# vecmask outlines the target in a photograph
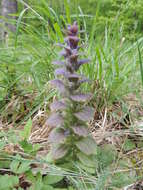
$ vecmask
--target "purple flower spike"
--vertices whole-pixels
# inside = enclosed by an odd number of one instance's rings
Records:
[[[74,22],[73,25],[68,25],[66,35],[67,33],[65,40],[65,44],[58,44],[64,49],[60,53],[62,60],[54,61],[53,64],[57,66],[54,73],[56,77],[60,77],[60,79],[55,79],[51,81],[51,85],[59,90],[62,99],[54,101],[50,106],[51,111],[54,112],[47,121],[47,124],[53,126],[54,128],[49,136],[49,141],[51,144],[51,154],[54,160],[58,162],[62,161],[62,163],[66,163],[70,160],[75,161],[81,162],[78,155],[81,154],[87,156],[95,153],[96,145],[94,144],[94,140],[90,137],[86,122],[90,121],[94,116],[94,109],[88,106],[82,106],[82,104],[91,100],[92,96],[90,93],[86,94],[80,91],[80,86],[84,83],[90,81],[86,77],[78,73],[77,72],[81,66],[89,62],[89,59],[79,59],[80,55],[79,50],[80,45],[79,44],[80,40],[78,36],[78,27],[76,22]]]

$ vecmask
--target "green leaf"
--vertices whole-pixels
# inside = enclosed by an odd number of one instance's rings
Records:
[[[47,162],[52,163],[53,161],[52,152],[50,151],[47,155],[45,159]]]
[[[34,145],[34,146],[25,139],[26,140],[24,140],[20,142],[19,143],[23,149],[25,151],[23,152],[29,153],[33,153],[37,151],[39,149],[40,145]]]
[[[14,131],[10,131],[9,129],[8,142],[10,143],[17,144],[19,142],[20,138]]]
[[[123,151],[128,151],[136,148],[136,147],[135,143],[130,140],[131,139],[126,139],[124,143],[123,149],[125,150]]]
[[[2,190],[6,190],[10,188],[12,188],[17,185],[18,185],[19,181],[19,178],[16,176],[12,176],[5,174],[7,175],[0,176],[0,189]]]
[[[18,165],[19,167],[20,162],[16,160],[13,160],[10,165],[10,168],[12,172],[17,173]]]
[[[31,190],[42,190],[43,186],[42,182],[36,181],[38,182],[35,182],[31,188]]]
[[[40,144],[34,144],[33,147],[33,152],[37,152],[40,148]]]
[[[77,164],[78,168],[83,170],[89,173],[90,174],[95,174],[95,168],[89,167],[84,165],[80,162],[77,162]]]
[[[11,162],[9,160],[5,160],[4,157],[0,162],[0,168],[9,168],[9,166]]]
[[[10,167],[11,171],[17,174],[21,174],[29,170],[30,168],[30,162],[20,162],[16,160],[13,160],[10,165]]]
[[[17,171],[18,174],[20,174],[24,173],[30,169],[30,163],[28,162],[22,162],[19,167]]]
[[[3,131],[0,132],[0,137],[5,137],[6,135],[7,134]]]
[[[97,162],[93,156],[87,156],[84,154],[80,152],[80,153],[77,154],[77,156],[82,164],[86,166],[91,167],[97,168],[98,167],[98,163]]]
[[[28,143],[26,139],[24,140],[19,143],[24,150],[24,152],[28,152],[29,153],[33,151],[33,147],[32,144]]]
[[[76,143],[76,145],[79,149],[80,151],[87,155],[96,154],[97,152],[97,147],[95,142],[93,138],[92,140],[92,137],[86,137],[88,138],[84,138]]]
[[[67,187],[69,188],[64,189],[66,188],[54,188],[54,190],[76,190],[72,188],[74,187]]]
[[[20,186],[18,189],[19,190],[23,190]]]
[[[130,176],[128,173],[126,173],[120,172],[122,173],[118,173],[113,176],[112,175],[111,183],[112,181],[112,186],[115,187],[121,188],[133,183],[135,180],[135,178]]]
[[[0,141],[0,150],[2,150],[6,144],[6,142],[4,141]]]
[[[39,171],[36,176],[36,181],[41,182],[42,182],[42,175]]]
[[[30,118],[25,126],[23,131],[21,131],[20,136],[25,139],[29,139],[28,138],[30,135],[32,127],[32,121]]]
[[[43,185],[42,189],[40,190],[55,190],[55,188],[51,187],[53,186],[47,185]],[[62,189],[61,188],[61,190],[62,190]]]
[[[31,170],[30,170],[26,172],[26,180],[27,178],[30,182],[35,183],[36,181],[36,179]]]
[[[76,190],[72,187],[68,187],[68,190]]]
[[[117,154],[116,150],[114,146],[110,144],[104,144],[100,149],[98,146],[98,151],[97,158],[99,162],[100,165],[102,165],[102,167],[106,167],[110,165],[114,161]]]
[[[142,86],[143,84],[143,63],[141,53],[141,51],[140,45],[137,40],[138,52],[139,56],[140,70],[141,76]]]
[[[34,180],[32,187],[31,188],[31,190],[43,190],[44,185],[42,181],[42,176],[40,172],[38,172],[35,178],[35,182]],[[31,175],[31,174],[30,173],[30,175]]]
[[[137,148],[142,148],[143,146],[143,141],[139,141],[141,142],[138,142],[137,146],[139,147]]]
[[[48,175],[44,177],[43,182],[44,184],[49,185],[54,184],[62,180],[63,178],[63,176],[49,175]]]
[[[54,188],[48,184],[46,182],[44,185],[44,178],[42,181],[42,177],[41,173],[38,173],[36,177],[36,181],[33,182],[33,187],[32,185],[31,190],[54,190]]]

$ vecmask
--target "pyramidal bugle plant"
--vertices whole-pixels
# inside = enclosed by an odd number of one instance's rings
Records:
[[[74,22],[73,25],[68,25],[66,33],[65,44],[58,44],[64,49],[60,52],[61,60],[52,62],[57,66],[55,71],[55,75],[56,79],[50,81],[51,85],[58,89],[61,99],[59,100],[55,100],[50,106],[52,113],[50,117],[48,118],[47,123],[49,126],[53,126],[53,130],[51,132],[49,136],[49,140],[51,144],[51,151],[52,159],[59,163],[65,163],[72,162],[80,164],[85,164],[86,161],[87,165],[91,167],[94,163],[89,162],[90,158],[96,153],[96,144],[94,140],[90,134],[88,129],[87,122],[93,118],[94,114],[94,109],[86,104],[84,104],[92,98],[92,94],[86,94],[81,92],[80,86],[84,83],[90,81],[86,77],[82,75],[77,72],[82,65],[88,63],[90,59],[86,59],[80,60],[79,58],[80,54],[79,53],[80,46],[78,45],[80,40],[78,36],[78,27],[76,22]],[[59,79],[56,77],[60,77]]]

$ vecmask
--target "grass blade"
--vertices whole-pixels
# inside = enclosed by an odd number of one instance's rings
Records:
[[[138,53],[139,57],[139,61],[140,67],[141,76],[142,86],[143,84],[143,66],[141,54],[140,47],[138,42],[137,40]]]
[[[17,46],[17,42],[19,30],[22,18],[24,14],[29,8],[28,7],[26,8],[20,13],[17,23],[16,30],[15,43],[15,50]]]
[[[64,0],[64,5],[66,13],[66,16],[68,24],[71,24],[71,19],[70,14],[71,16],[70,11],[70,9],[69,4],[67,0]]]

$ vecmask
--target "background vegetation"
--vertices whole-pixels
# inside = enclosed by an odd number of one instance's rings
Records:
[[[143,68],[142,63],[143,41],[142,31],[143,29],[143,4],[142,0],[88,0],[88,4],[85,0],[60,1],[62,0],[30,0],[28,1],[18,0],[18,12],[13,15],[17,17],[17,21],[11,18],[7,19],[1,16],[1,20],[17,26],[15,32],[11,32],[10,29],[1,22],[1,27],[9,33],[5,38],[1,37],[0,50],[0,189],[24,189],[24,188],[36,190],[51,189],[97,189],[102,190],[109,189],[122,189],[130,185],[134,186],[141,185],[142,175],[143,152],[142,148],[143,106],[143,95],[142,91],[143,83]],[[89,65],[85,65],[80,72],[90,78],[91,83],[83,86],[83,90],[92,92],[94,97],[91,103],[95,108],[95,115],[94,120],[89,123],[90,130],[98,145],[94,163],[96,167],[96,172],[91,170],[88,160],[84,160],[86,167],[82,168],[78,164],[78,173],[64,169],[60,169],[49,163],[49,158],[47,154],[49,150],[48,136],[50,129],[46,126],[45,122],[49,115],[49,105],[57,95],[49,84],[49,80],[53,79],[53,66],[51,62],[59,58],[57,53],[60,49],[55,44],[58,42],[63,42],[64,36],[63,31],[67,24],[72,22],[77,19],[79,27],[85,32],[79,34],[85,57],[89,57],[91,61]]]

